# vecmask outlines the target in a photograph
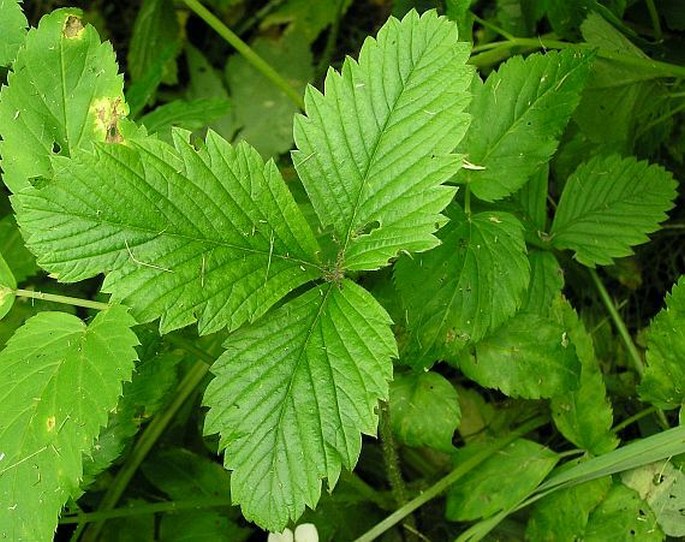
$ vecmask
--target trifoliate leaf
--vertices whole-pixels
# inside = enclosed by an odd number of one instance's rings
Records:
[[[461,415],[457,393],[453,385],[440,374],[433,372],[404,374],[395,378],[390,387],[390,416],[393,431],[400,441],[410,446],[426,446],[446,452],[453,452],[452,438],[460,420]]]
[[[661,542],[664,538],[653,511],[647,503],[641,499],[638,493],[622,484],[615,484],[609,492],[606,498],[591,514],[582,540],[589,542],[605,542],[609,540],[633,540],[643,542]]]
[[[399,260],[395,267],[396,284],[406,309],[406,325],[413,338],[405,353],[406,360],[415,359],[414,364],[427,366],[440,357],[450,359],[466,344],[478,341],[513,315],[521,303],[529,278],[529,265],[526,257],[522,225],[512,215],[496,211],[479,213],[469,218],[456,204],[447,209],[450,222],[438,235],[443,244],[430,252]]]
[[[25,246],[24,241],[17,227],[14,217],[11,214],[0,219],[0,254],[4,255],[9,266],[17,282],[21,282],[28,277],[33,275],[39,270],[34,257]]]
[[[670,293],[666,297],[666,307],[659,312],[650,325],[647,335],[647,350],[646,354],[647,366],[641,383],[639,387],[639,393],[642,400],[653,404],[662,409],[670,409],[682,406],[685,402],[685,333],[685,277],[681,277]]]
[[[196,322],[201,333],[208,334],[227,326],[232,329],[256,318],[293,289],[321,275],[316,263],[317,243],[273,162],[264,163],[258,153],[243,143],[234,148],[214,132],[208,134],[204,147],[198,152],[187,142],[187,134],[174,132],[174,146],[149,138],[122,145],[99,145],[94,153],[82,152],[70,160],[61,159],[56,166],[56,180],[41,189],[25,190],[14,199],[18,221],[27,236],[27,246],[38,255],[39,264],[63,281],[72,283],[104,272],[108,273],[102,289],[130,306],[140,323],[161,317],[160,329],[165,332]]]
[[[622,473],[621,480],[627,486],[633,489],[649,504],[655,515],[660,526],[666,535],[673,537],[685,537],[685,476],[681,469],[677,469],[670,461],[649,464],[633,470]]]
[[[266,158],[279,155],[290,150],[293,144],[293,119],[295,114],[299,112],[298,106],[244,58],[239,55],[232,55],[226,65],[225,75],[230,89],[235,112],[236,121],[240,127],[237,137],[245,140],[253,146]],[[313,79],[312,56],[309,46],[302,38],[301,34],[289,32],[278,40],[259,38],[251,44],[252,49],[271,65],[277,67],[279,73],[300,95],[304,92],[306,85]]]
[[[12,308],[15,298],[15,290],[17,286],[16,280],[9,266],[0,252],[0,319],[2,319]]]
[[[18,51],[24,40],[28,24],[26,18],[23,13],[20,1],[16,0],[0,0],[0,66],[7,66],[11,64],[16,57]]]
[[[0,123],[3,140],[0,144],[4,182],[11,191],[15,192],[29,185],[29,179],[52,176],[51,155],[71,156],[75,149],[89,147],[93,141],[118,140],[118,122],[127,112],[122,90],[123,80],[117,73],[117,65],[110,43],[101,43],[95,28],[82,23],[79,10],[63,9],[43,17],[37,29],[30,30],[8,77],[8,84],[0,93]]]
[[[575,312],[568,302],[563,301],[552,304],[556,319],[564,326],[574,347],[582,366],[579,389],[552,397],[550,405],[554,422],[559,430],[570,442],[594,455],[601,455],[614,449],[619,444],[616,436],[611,430],[613,423],[613,415],[612,408],[608,400],[604,382],[594,350],[592,339]]]
[[[239,330],[227,339],[225,352],[215,363],[211,371],[216,375],[206,390],[204,401],[209,408],[205,426],[206,433],[220,433],[220,447],[225,450],[225,467],[233,471],[231,480],[232,500],[241,505],[244,516],[272,532],[281,532],[289,520],[296,520],[307,507],[314,508],[321,494],[321,480],[326,477],[330,488],[336,484],[342,467],[350,469],[355,465],[361,449],[361,434],[375,434],[377,424],[376,403],[388,397],[388,381],[392,375],[392,358],[397,355],[388,315],[367,291],[345,279],[340,284],[330,283],[316,287],[266,316],[258,324]]]
[[[531,274],[529,285],[522,306],[522,311],[535,313],[544,316],[548,316],[554,300],[559,296],[564,284],[564,277],[563,272],[554,254],[548,251],[535,250],[530,252],[528,257],[530,262]]]
[[[550,449],[539,444],[525,439],[518,439],[486,460],[451,487],[447,495],[446,518],[452,521],[468,521],[490,516],[517,503],[538,485],[552,469],[560,457]],[[459,464],[466,456],[466,448],[456,454],[455,463]]]
[[[658,230],[660,222],[666,219],[666,211],[672,208],[676,193],[676,183],[671,174],[659,166],[637,161],[633,157],[623,158],[617,155],[597,157],[581,165],[568,180],[558,205],[551,231],[553,247],[560,249],[570,249],[575,251],[575,258],[581,263],[590,267],[597,265],[610,265],[615,258],[632,255],[631,247],[648,241],[647,234]]]
[[[556,491],[544,497],[535,505],[526,529],[526,540],[533,542],[549,542],[555,540],[583,540],[590,513],[605,497],[611,486],[611,477],[605,477]]]
[[[543,397],[549,397],[578,388],[581,368],[575,349],[569,339],[566,328],[552,321],[530,313],[519,313],[499,328],[496,332],[477,343],[473,356],[465,353],[460,357],[459,366],[465,375],[485,387],[497,388],[509,396],[537,399]]]
[[[339,251],[336,267],[354,270],[371,270],[383,266],[401,251],[426,251],[439,243],[433,233],[445,222],[440,213],[453,197],[454,189],[440,184],[455,174],[459,166],[459,159],[450,153],[462,138],[468,124],[464,110],[468,102],[471,70],[465,66],[468,55],[468,44],[457,41],[456,26],[430,11],[419,17],[413,10],[400,22],[392,17],[379,32],[376,40],[368,38],[362,47],[358,62],[347,58],[341,72],[329,71],[325,84],[325,96],[310,86],[305,95],[307,117],[297,116],[294,130],[297,149],[293,155],[293,161],[321,223],[332,227]]]
[[[137,337],[129,328],[136,323],[124,307],[115,306],[98,314],[88,326],[75,316],[54,312],[43,312],[32,318],[14,335],[0,355],[0,456],[0,538],[11,540],[51,540],[56,527],[58,514],[69,497],[76,493],[82,473],[83,454],[88,452],[101,426],[107,422],[108,412],[115,407],[122,390],[122,381],[130,379],[136,352]]]
[[[465,169],[459,172],[458,180],[469,184],[473,192],[478,198],[488,201],[498,200],[516,191],[542,166],[548,161],[557,148],[559,138],[578,102],[589,71],[592,54],[585,51],[565,51],[531,55],[525,59],[520,56],[513,57],[501,66],[498,71],[490,75],[484,85],[479,86],[470,109],[473,121],[459,149],[467,154],[468,161],[478,166],[478,169]]]

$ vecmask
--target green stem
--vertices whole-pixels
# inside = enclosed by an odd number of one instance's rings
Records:
[[[370,542],[381,535],[400,522],[407,516],[431,500],[437,497],[445,491],[452,485],[487,459],[518,438],[547,423],[547,418],[541,416],[533,419],[523,425],[506,436],[493,442],[488,448],[468,458],[451,472],[425,491],[394,512],[358,538],[355,542]]]
[[[12,292],[18,297],[21,297],[63,304],[98,310],[107,310],[112,306],[108,304],[90,300],[36,291],[21,289],[17,289]]]
[[[487,51],[472,56],[469,62],[478,67],[491,65],[491,58],[501,56],[501,53],[519,47],[534,49],[566,49],[570,48],[595,50],[598,57],[603,59],[616,61],[626,67],[632,67],[652,71],[654,77],[668,77],[685,78],[685,67],[669,63],[636,56],[632,56],[605,49],[598,49],[587,44],[580,44],[561,41],[544,39],[540,37],[536,38],[523,38],[515,37],[510,40],[488,44]]]
[[[612,428],[612,432],[617,433],[623,430],[623,429],[645,417],[658,411],[657,407],[652,406],[637,413],[627,418]]]
[[[397,451],[397,445],[392,430],[390,418],[389,408],[387,403],[382,403],[380,407],[380,417],[379,426],[381,442],[388,480],[390,483],[391,489],[396,505],[401,507],[405,505],[408,501],[406,484],[402,476],[399,458]],[[414,517],[409,514],[405,522],[410,528],[416,530],[416,525]]]
[[[301,95],[270,65],[265,61],[256,53],[237,35],[232,31],[219,19],[214,15],[197,0],[183,0],[185,4],[209,26],[213,29],[240,54],[256,69],[291,99],[296,106],[303,110],[304,108],[304,102]]]
[[[663,35],[658,12],[655,5],[653,0],[646,0],[646,4],[650,17],[656,41],[660,41],[663,39]]]
[[[466,215],[470,218],[471,214],[471,194],[470,187],[468,184],[465,187],[464,202],[464,211]]]
[[[626,348],[633,365],[633,367],[640,377],[643,375],[644,369],[643,361],[628,331],[624,321],[619,314],[613,301],[597,273],[594,269],[589,269],[590,276],[597,289],[600,296]]]
[[[110,519],[143,515],[149,515],[164,512],[170,512],[182,510],[218,507],[230,507],[231,503],[230,499],[223,497],[204,497],[185,501],[169,501],[151,504],[138,504],[131,506],[89,513],[80,513],[62,517],[59,521],[60,524],[83,524],[106,521]]]
[[[474,20],[484,27],[489,29],[505,38],[509,40],[515,39],[513,35],[496,25],[487,20],[480,17],[473,12],[470,13]]]
[[[117,474],[101,502],[97,512],[105,512],[113,509],[123,494],[134,474],[181,407],[204,378],[209,369],[209,364],[205,360],[197,362],[193,365],[179,385],[169,406],[154,418],[144,431],[132,450],[127,460]],[[104,525],[103,521],[92,524],[84,534],[83,542],[96,542]]]

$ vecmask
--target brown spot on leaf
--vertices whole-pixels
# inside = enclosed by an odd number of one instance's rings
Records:
[[[70,15],[66,18],[63,30],[63,35],[68,39],[74,39],[80,37],[84,29],[83,23],[79,17],[72,15]]]
[[[123,143],[123,138],[119,129],[119,122],[128,113],[126,105],[119,96],[116,98],[101,98],[94,101],[91,110],[95,115],[96,128],[102,135],[103,140],[109,143]]]

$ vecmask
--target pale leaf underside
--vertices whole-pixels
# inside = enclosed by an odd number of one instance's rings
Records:
[[[132,307],[138,321],[149,321],[161,316],[161,329],[166,332],[197,321],[201,333],[211,333],[224,327],[235,328],[258,317],[288,292],[321,274],[316,262],[317,243],[272,161],[265,164],[256,152],[243,143],[234,148],[213,132],[207,135],[205,146],[198,152],[186,141],[187,134],[175,132],[174,147],[150,138],[123,145],[100,145],[94,154],[85,152],[70,160],[61,160],[56,167],[57,179],[41,189],[29,189],[14,198],[18,221],[27,234],[27,244],[38,256],[39,264],[63,281],[78,281],[104,272],[108,273],[102,289]]]
[[[392,376],[392,358],[397,354],[389,317],[369,293],[346,279],[340,285],[331,283],[314,288],[268,315],[257,324],[234,333],[225,344],[226,351],[212,367],[215,377],[206,390],[204,401],[210,408],[206,420],[205,432],[221,434],[221,448],[225,448],[225,466],[233,471],[231,485],[233,501],[241,505],[245,517],[272,531],[281,531],[290,519],[296,520],[307,506],[313,508],[320,497],[322,479],[326,477],[331,488],[336,482],[342,467],[350,469],[355,465],[361,448],[361,433],[375,434],[377,419],[375,408],[379,399],[388,399],[388,381]]]
[[[462,137],[468,125],[468,116],[463,112],[469,100],[468,88],[472,71],[465,66],[469,46],[457,41],[456,26],[430,12],[420,17],[411,11],[401,22],[391,18],[379,33],[377,40],[366,39],[357,62],[347,58],[340,73],[331,70],[326,78],[325,95],[310,87],[305,96],[307,116],[296,117],[294,163],[322,224],[331,226],[340,252],[338,265],[349,270],[371,270],[383,266],[400,251],[423,251],[436,246],[437,240],[432,234],[445,222],[439,213],[451,200],[455,189],[440,185],[455,174],[459,166],[459,158],[450,154]]]
[[[32,318],[16,332],[0,355],[0,453],[0,539],[33,541],[51,540],[61,508],[76,491],[82,475],[83,454],[88,452],[101,427],[107,422],[108,414],[116,405],[122,389],[122,381],[130,379],[136,354],[137,337],[129,328],[136,323],[124,307],[116,306],[98,314],[88,326],[75,316],[59,312],[43,312]]]

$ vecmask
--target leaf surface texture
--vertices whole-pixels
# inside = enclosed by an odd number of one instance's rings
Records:
[[[420,17],[411,11],[402,21],[390,19],[379,32],[376,40],[368,38],[362,47],[358,61],[346,60],[340,73],[331,70],[326,78],[324,95],[309,86],[305,96],[307,116],[296,117],[294,163],[321,223],[332,228],[332,234],[339,247],[337,266],[352,270],[372,270],[383,266],[400,251],[425,251],[437,245],[434,233],[445,221],[439,213],[452,199],[455,189],[440,185],[455,174],[459,167],[459,159],[450,153],[460,141],[468,125],[468,116],[464,111],[469,99],[468,88],[472,73],[465,65],[468,55],[468,45],[457,41],[456,27],[431,11]]]
[[[340,285],[330,283],[312,289],[287,303],[254,325],[235,332],[225,344],[226,351],[211,368],[215,377],[206,390],[204,401],[210,408],[206,420],[205,433],[220,433],[220,447],[225,449],[225,466],[232,471],[231,486],[233,500],[241,505],[244,516],[273,532],[280,532],[290,520],[298,518],[307,506],[313,508],[320,498],[322,478],[327,478],[330,488],[337,482],[342,467],[352,469],[361,450],[361,433],[375,435],[377,422],[376,401],[388,398],[388,381],[392,376],[392,358],[397,355],[388,315],[368,292],[345,279]]]
[[[473,121],[461,146],[470,162],[484,169],[464,169],[459,174],[459,180],[469,184],[472,191],[478,198],[488,201],[495,201],[507,196],[523,186],[534,173],[548,161],[557,148],[559,138],[579,100],[589,69],[592,55],[586,52],[567,50],[559,52],[550,52],[544,55],[534,54],[525,59],[519,56],[510,59],[488,78],[484,85],[478,85],[470,111]]]
[[[58,514],[68,498],[76,493],[82,474],[83,454],[88,452],[100,429],[107,421],[109,411],[116,407],[122,388],[122,381],[130,379],[136,354],[137,338],[130,328],[136,323],[124,307],[115,306],[98,314],[88,326],[75,316],[56,312],[43,312],[30,319],[10,340],[0,355],[0,448],[2,455],[0,467],[0,538],[11,540],[51,540],[56,527]]]
[[[658,230],[660,222],[666,219],[666,211],[672,208],[676,193],[676,183],[671,174],[659,166],[637,161],[634,157],[622,158],[616,154],[606,157],[596,157],[578,167],[568,180],[559,202],[551,230],[553,247],[560,249],[572,249],[578,262],[591,267],[612,264],[614,259],[632,254],[632,246],[648,241],[647,234]]]
[[[29,179],[52,176],[51,155],[70,156],[75,149],[89,147],[93,141],[103,141],[107,138],[117,137],[119,120],[128,113],[123,96],[123,79],[119,74],[111,43],[102,43],[95,29],[81,21],[81,11],[73,9],[62,9],[42,18],[37,29],[31,29],[26,36],[25,45],[18,54],[8,78],[8,84],[0,93],[0,123],[3,140],[0,144],[4,182],[11,191],[15,192],[29,185]]]
[[[149,138],[129,141],[129,145],[100,145],[94,153],[84,152],[70,160],[59,160],[55,181],[40,189],[25,190],[15,201],[19,223],[28,235],[27,245],[38,255],[40,265],[65,282],[78,281],[104,272],[108,273],[102,289],[133,308],[135,317],[142,322],[160,318],[163,333],[198,321],[200,333],[210,333],[227,326],[232,329],[259,316],[287,293],[321,274],[316,262],[317,243],[272,161],[265,164],[256,151],[243,143],[234,148],[216,134],[210,132],[202,149],[197,152],[188,142],[185,133],[175,131],[174,146]]]

